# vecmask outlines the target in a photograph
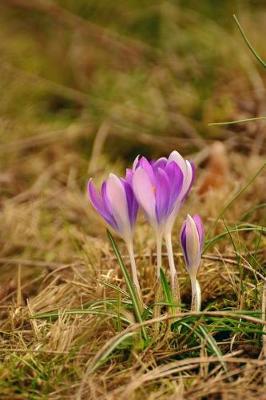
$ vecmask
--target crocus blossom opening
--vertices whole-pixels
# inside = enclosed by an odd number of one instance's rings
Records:
[[[132,182],[132,186],[136,197],[140,205],[143,209],[150,223],[156,231],[157,251],[157,277],[159,277],[159,272],[161,265],[161,253],[162,239],[164,236],[166,244],[171,277],[171,286],[173,291],[179,291],[174,261],[171,236],[173,225],[181,205],[188,194],[193,183],[195,172],[194,165],[189,161],[184,159],[177,151],[173,151],[168,158],[162,157],[155,161],[148,162],[146,158],[142,157],[137,157],[133,163]]]
[[[145,212],[146,216],[156,233],[157,245],[157,277],[159,278],[160,274],[161,260],[161,251],[162,239],[167,221],[174,209],[178,197],[182,189],[183,179],[183,175],[179,166],[174,162],[169,162],[165,159],[160,159],[155,162],[150,162],[144,157],[139,158],[136,159],[133,165],[132,178],[132,187],[139,204]]]
[[[192,288],[192,309],[199,312],[201,303],[201,298],[200,287],[196,277],[201,260],[201,256],[204,242],[204,230],[202,222],[200,216],[196,215],[192,217],[188,215],[181,229],[180,240],[183,253],[187,270],[190,276]]]
[[[102,183],[101,190],[99,193],[93,183],[92,179],[89,180],[88,185],[88,196],[91,203],[95,209],[101,216],[124,240],[127,246],[130,258],[133,280],[140,297],[140,287],[137,276],[137,271],[133,248],[133,235],[138,209],[138,205],[131,186],[131,176],[128,172],[125,178],[118,178],[115,174],[110,174],[107,180]]]
[[[168,159],[159,159],[156,163],[169,162],[175,162],[177,166],[181,169],[183,177],[182,186],[178,196],[176,200],[175,205],[172,212],[168,218],[165,227],[164,232],[164,236],[167,250],[168,258],[169,265],[171,273],[171,284],[172,290],[176,295],[177,302],[180,303],[180,294],[179,285],[176,274],[176,271],[173,253],[172,238],[172,232],[173,226],[181,206],[187,197],[192,185],[195,178],[195,169],[194,164],[190,161],[186,160],[175,150],[169,155]]]
[[[132,238],[135,223],[138,209],[138,204],[133,193],[131,186],[127,179],[118,178],[115,174],[110,174],[107,180],[102,183],[101,192],[98,192],[93,183],[92,179],[89,180],[88,185],[88,193],[91,203],[95,209],[110,226],[126,241]]]

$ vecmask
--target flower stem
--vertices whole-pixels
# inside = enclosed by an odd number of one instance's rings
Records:
[[[197,279],[193,277],[194,278],[191,278],[192,296],[191,307],[191,311],[194,311],[199,312],[201,308],[201,289],[199,283]]]
[[[177,279],[177,275],[174,260],[172,243],[172,239],[171,232],[165,235],[165,239],[167,251],[168,259],[170,270],[171,288],[173,297],[178,304],[180,304],[180,292],[179,283]]]
[[[137,273],[137,269],[135,259],[133,246],[133,242],[134,241],[130,240],[126,243],[127,245],[127,247],[130,259],[131,269],[133,282],[136,288],[139,299],[142,304],[142,298],[140,286],[138,279]]]
[[[162,236],[161,232],[157,232],[156,237],[156,244],[157,262],[157,266],[156,277],[158,281],[160,278],[160,269],[162,265]]]

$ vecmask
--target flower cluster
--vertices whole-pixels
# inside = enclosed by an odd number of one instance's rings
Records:
[[[139,207],[143,210],[146,217],[153,229],[156,237],[157,249],[157,262],[156,275],[159,279],[162,260],[161,252],[162,246],[162,241],[165,240],[169,263],[172,290],[176,290],[176,271],[173,254],[172,243],[172,229],[179,210],[189,193],[195,177],[195,169],[193,163],[183,158],[177,151],[173,151],[168,158],[164,157],[154,161],[149,161],[144,157],[137,156],[131,169],[127,169],[125,177],[120,178],[112,174],[102,183],[101,190],[97,191],[91,178],[88,183],[88,195],[91,203],[95,209],[102,217],[124,240],[127,246],[130,256],[133,281],[141,297],[141,295],[134,255],[133,244],[133,236]],[[192,299],[193,309],[198,310],[200,306],[200,291],[196,276],[200,262],[203,242],[203,227],[199,216],[192,217],[188,215],[181,231],[181,244],[187,269],[190,275],[192,287]]]

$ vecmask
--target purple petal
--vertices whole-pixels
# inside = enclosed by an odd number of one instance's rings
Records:
[[[182,226],[181,229],[180,239],[181,245],[183,252],[183,256],[184,254],[186,264],[188,264],[188,261],[186,247],[186,221],[185,221]]]
[[[152,162],[151,163],[153,168],[156,169],[160,168],[164,169],[167,163],[167,158],[163,157],[159,158],[159,159]]]
[[[122,180],[126,194],[127,200],[128,209],[128,213],[130,221],[131,227],[133,228],[135,224],[138,210],[138,204],[134,195],[133,190],[131,186],[128,181],[124,180]]]
[[[127,168],[126,171],[126,175],[124,179],[124,180],[130,184],[131,186],[132,184],[133,170],[129,168]]]
[[[89,199],[91,203],[95,209],[104,219],[104,220],[116,230],[117,230],[117,225],[112,215],[106,206],[106,205],[101,195],[99,194],[94,185],[92,179],[90,179],[88,183],[88,188],[87,186]]]
[[[165,168],[165,173],[166,171],[170,184],[170,202],[171,208],[170,213],[173,209],[176,201],[182,189],[183,183],[183,174],[179,166],[174,162],[171,162],[167,164]]]
[[[167,175],[163,169],[159,168],[156,174],[156,212],[157,222],[160,223],[167,216],[168,216],[169,209],[170,191],[170,184]]]

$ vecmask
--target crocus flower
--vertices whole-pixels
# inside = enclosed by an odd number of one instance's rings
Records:
[[[125,178],[120,178],[111,173],[106,181],[103,182],[99,193],[93,183],[92,179],[89,180],[88,185],[88,193],[89,199],[94,208],[101,216],[124,240],[128,249],[131,263],[132,275],[134,283],[140,295],[140,286],[138,280],[133,248],[133,235],[138,209],[138,205],[131,186],[131,175],[129,170]]]
[[[201,293],[199,284],[197,280],[197,274],[199,266],[201,261],[201,257],[204,241],[204,230],[200,216],[196,215],[193,216],[187,215],[187,218],[184,223],[181,229],[180,240],[183,253],[187,270],[190,276],[192,289],[192,310],[196,311],[200,311],[201,299]]]
[[[183,175],[179,166],[173,161],[169,161],[161,159],[156,162],[150,162],[144,157],[139,158],[136,159],[133,165],[132,176],[132,187],[139,204],[143,209],[147,218],[154,229],[156,233],[157,245],[157,277],[159,278],[160,274],[161,260],[161,253],[162,239],[167,222],[175,207],[177,199],[182,189],[183,179]]]
[[[158,277],[161,264],[161,249],[162,237],[164,236],[166,244],[170,269],[172,290],[179,292],[174,261],[171,235],[174,222],[181,206],[189,192],[193,182],[195,173],[193,164],[189,161],[184,159],[177,151],[173,151],[168,158],[163,157],[149,163],[144,157],[140,158],[137,157],[133,165],[133,174],[132,185],[137,200],[144,210],[148,219],[155,230],[157,241],[157,275]]]
[[[176,299],[179,304],[180,300],[180,296],[179,285],[176,274],[176,271],[173,253],[172,238],[172,231],[175,220],[182,205],[187,197],[193,183],[195,176],[195,169],[194,165],[191,161],[185,160],[175,149],[169,156],[168,158],[161,158],[155,162],[155,165],[163,165],[174,162],[179,167],[182,172],[183,177],[182,186],[180,191],[177,197],[173,210],[167,219],[164,229],[164,237],[166,245],[169,265],[170,269],[171,277],[171,283],[172,291],[175,295]]]

